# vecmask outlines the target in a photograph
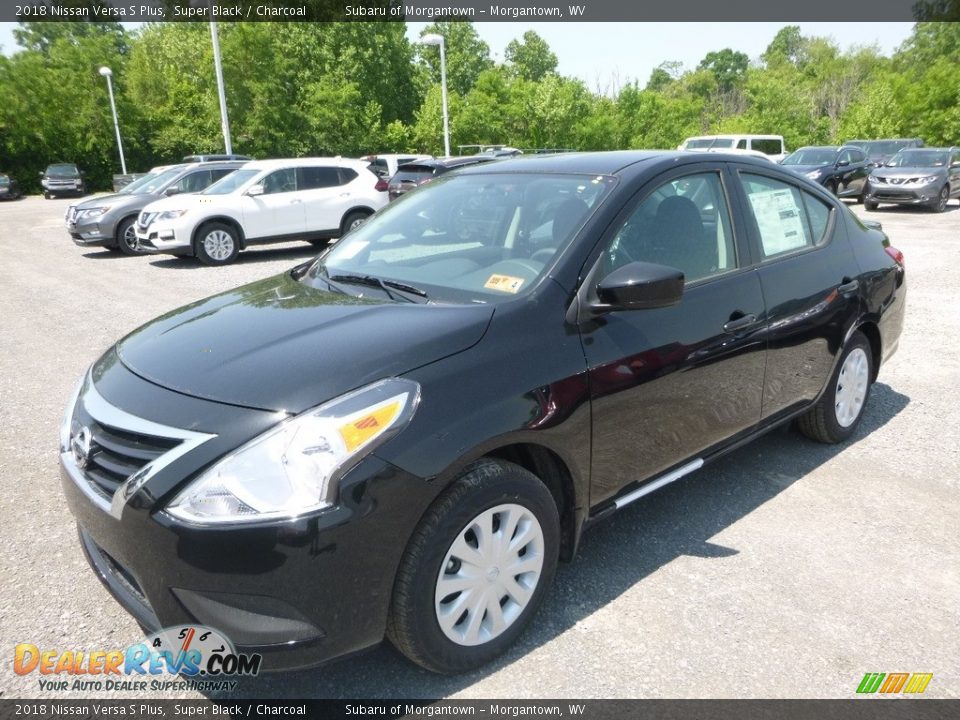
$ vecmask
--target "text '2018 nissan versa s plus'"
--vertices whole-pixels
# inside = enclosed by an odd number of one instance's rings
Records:
[[[60,437],[63,485],[86,555],[102,581],[143,626],[154,629],[192,621],[219,629],[243,651],[262,653],[267,668],[303,667],[375,645],[386,636],[411,660],[436,672],[457,672],[477,667],[509,648],[542,602],[559,559],[571,559],[586,525],[683,476],[774,426],[798,417],[801,431],[822,442],[840,442],[854,435],[879,367],[896,349],[904,318],[906,288],[902,254],[822,188],[763,159],[687,153],[615,152],[508,160],[447,175],[393,203],[310,263],[163,315],[123,339],[94,363],[69,402]]]

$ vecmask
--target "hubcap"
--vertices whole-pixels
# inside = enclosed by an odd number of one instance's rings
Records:
[[[132,223],[124,232],[122,240],[128,248],[135,251],[139,251],[139,242],[136,236],[135,228]]]
[[[484,511],[465,526],[449,548],[438,576],[435,591],[435,611],[438,622],[445,636],[458,645],[473,646],[484,644],[498,637],[514,623],[530,602],[542,574],[544,555],[544,539],[542,529],[535,515],[525,507],[515,504],[504,504]]]
[[[213,230],[205,236],[203,243],[204,249],[208,256],[215,260],[221,261],[227,259],[232,253],[234,249],[234,241],[230,234],[222,230]]]
[[[866,400],[869,376],[869,362],[864,349],[857,347],[849,354],[842,365],[838,379],[835,395],[835,407],[836,419],[840,426],[846,428],[851,426],[859,416]]]
[[[948,201],[948,192],[945,187],[941,192],[939,202],[939,207],[941,210],[945,208]]]
[[[353,220],[349,225],[348,230],[352,230],[356,228],[364,223],[366,218],[361,217]]]

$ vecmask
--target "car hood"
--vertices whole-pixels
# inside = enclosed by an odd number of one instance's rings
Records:
[[[872,175],[876,177],[891,178],[913,178],[934,175],[945,175],[945,167],[902,166],[894,168],[877,168],[873,170]]]
[[[77,210],[83,210],[108,205],[112,208],[118,206],[130,206],[149,202],[151,198],[157,196],[147,195],[134,195],[119,193],[116,194],[100,195],[83,201],[74,205]]]
[[[190,209],[201,206],[212,206],[222,203],[221,198],[232,198],[233,194],[223,195],[207,195],[192,193],[181,193],[167,197],[163,197],[151,203],[146,209],[150,212]]]
[[[783,165],[783,167],[800,174],[805,174],[814,171],[828,171],[831,169],[830,165]]]
[[[482,338],[494,312],[491,306],[453,306],[386,302],[332,293],[299,283],[287,273],[217,295],[162,315],[124,338],[115,348],[125,367],[152,383],[195,397],[257,409],[298,413],[367,383],[404,373],[469,348]]]

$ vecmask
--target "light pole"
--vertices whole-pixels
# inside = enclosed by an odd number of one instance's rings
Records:
[[[99,74],[106,78],[107,82],[114,127],[118,146],[121,164],[122,172],[125,176],[127,172],[119,127],[117,114],[112,87],[112,70],[108,67],[104,66],[99,69]]]
[[[220,108],[222,129],[227,154],[232,154],[232,146],[226,102],[217,25],[216,21],[211,21],[210,26],[212,42],[214,54],[216,78],[217,79],[219,103]]]
[[[420,42],[426,45],[439,45],[440,52],[441,74],[442,98],[444,137],[445,155],[450,157],[450,142],[446,74],[445,51],[445,41],[443,36],[439,34],[427,34],[421,37]]]

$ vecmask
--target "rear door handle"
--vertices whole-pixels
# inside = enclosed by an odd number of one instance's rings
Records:
[[[859,288],[859,280],[851,280],[848,278],[844,278],[841,285],[837,287],[837,292],[844,295],[849,295],[855,293]]]
[[[290,204],[300,204],[302,203],[302,199],[292,199],[290,202]]]
[[[723,329],[725,332],[732,333],[750,326],[757,322],[757,316],[754,314],[746,314],[736,318],[732,319],[723,325]],[[734,313],[735,315],[740,313]]]

